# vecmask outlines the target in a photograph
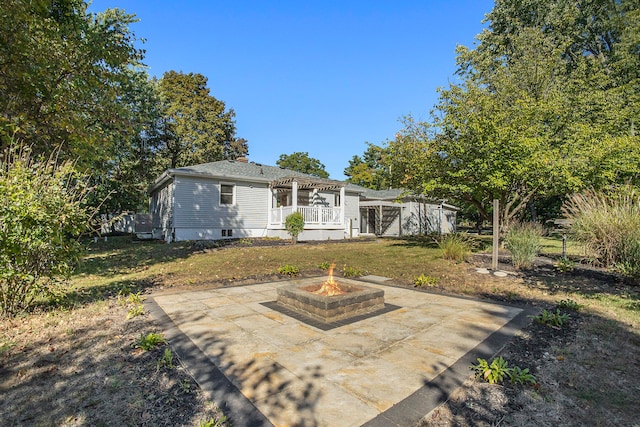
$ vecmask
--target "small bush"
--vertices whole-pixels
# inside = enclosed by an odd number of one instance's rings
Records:
[[[151,350],[160,345],[166,343],[166,341],[163,335],[159,333],[152,332],[147,334],[141,334],[141,335],[136,344],[136,347],[147,351]]]
[[[478,365],[473,365],[469,368],[475,371],[476,378],[481,378],[490,383],[491,384],[499,384],[503,382],[505,378],[508,378],[511,384],[517,384],[521,385],[530,384],[536,384],[536,378],[530,373],[528,368],[523,369],[518,366],[511,368],[509,367],[507,363],[502,356],[493,359],[490,364],[486,359],[478,358]]]
[[[548,311],[545,308],[542,313],[536,316],[531,317],[537,322],[551,327],[558,328],[562,326],[570,319],[569,315],[565,313],[561,313],[558,308],[555,313]]]
[[[278,269],[278,273],[281,274],[290,276],[294,276],[299,274],[299,267],[289,264],[284,264],[286,265],[282,266]]]
[[[300,233],[304,230],[304,219],[303,215],[299,212],[294,212],[287,216],[285,220],[285,227],[287,231],[291,236],[294,244],[297,243],[297,238]]]
[[[559,271],[560,272],[565,273],[573,271],[575,268],[575,262],[567,258],[560,258],[554,265],[555,269]]]
[[[126,318],[128,319],[128,320],[138,316],[144,315],[145,313],[144,306],[141,304],[137,304],[128,309]]]
[[[343,277],[348,278],[360,277],[364,274],[362,270],[353,267],[345,266],[344,266],[342,270],[342,273]]]
[[[320,269],[325,271],[329,269],[331,267],[331,263],[327,262],[322,262],[319,266]]]
[[[513,264],[516,269],[524,269],[532,267],[536,257],[540,251],[541,247],[541,239],[544,235],[544,231],[541,225],[534,223],[523,223],[519,224],[515,224],[508,232],[505,238],[505,246],[511,252]]]
[[[413,283],[415,287],[430,286],[434,286],[438,283],[438,278],[430,276],[426,276],[422,273],[421,275],[415,278]]]
[[[514,366],[509,372],[508,374],[511,384],[525,385],[528,384],[533,385],[537,383],[535,376],[530,373],[528,368],[522,369],[518,366]]]
[[[174,356],[170,348],[166,347],[164,351],[163,356],[162,358],[158,360],[157,364],[157,368],[158,370],[163,367],[165,367],[168,369],[173,369],[174,365],[173,360],[174,360]]]
[[[85,202],[91,190],[87,177],[77,173],[72,162],[58,163],[56,153],[49,158],[36,159],[26,148],[11,144],[0,158],[0,254],[0,317],[12,317],[29,308],[35,299],[45,297],[65,282],[77,263],[81,247],[78,239],[81,233],[88,230],[92,211],[87,208]]]
[[[443,258],[449,260],[460,262],[465,261],[471,252],[474,245],[472,238],[467,233],[454,233],[445,235],[438,240],[438,247],[443,250]]]
[[[477,378],[481,378],[492,384],[498,384],[502,383],[505,377],[509,375],[510,369],[507,362],[500,355],[500,357],[493,359],[491,363],[489,364],[486,359],[478,358],[478,364],[470,367],[474,370]]]
[[[560,308],[571,310],[576,312],[582,309],[582,305],[571,299],[564,299],[562,300],[556,305]]]

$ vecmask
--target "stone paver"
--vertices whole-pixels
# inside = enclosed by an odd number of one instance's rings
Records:
[[[385,290],[385,302],[401,308],[324,331],[261,305],[276,300],[276,289],[292,282],[282,282],[154,295],[148,306],[167,332],[171,343],[201,385],[229,414],[231,421],[261,425],[361,426],[416,421],[442,400],[442,396],[430,396],[430,383],[443,382],[442,390],[463,382],[469,371],[460,367],[478,357],[491,357],[524,322],[525,312],[519,308],[391,286],[386,278],[375,277],[366,285]],[[300,284],[318,283],[322,278],[294,280]],[[363,284],[356,280],[340,279],[351,284]]]

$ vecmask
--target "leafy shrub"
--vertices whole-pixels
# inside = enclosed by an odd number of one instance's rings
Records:
[[[554,264],[554,268],[560,272],[564,273],[573,271],[575,268],[575,262],[567,258],[561,258]]]
[[[131,319],[135,317],[140,316],[145,314],[144,306],[141,304],[135,304],[137,305],[133,305],[130,309],[129,307],[126,318]]]
[[[281,274],[290,276],[294,276],[299,274],[299,267],[289,264],[284,264],[286,265],[282,266],[278,269],[278,273]]]
[[[303,215],[299,212],[294,212],[287,216],[285,220],[285,227],[287,231],[291,236],[294,244],[297,243],[297,238],[300,233],[304,230],[304,220]]]
[[[582,307],[582,305],[571,299],[564,299],[558,302],[557,306],[560,308],[566,309],[578,312]]]
[[[91,216],[84,204],[90,190],[86,177],[76,172],[72,163],[68,162],[57,164],[55,155],[47,159],[33,159],[27,149],[12,145],[0,160],[0,254],[0,317],[12,316],[27,309],[35,298],[46,296],[48,292],[64,282],[76,264],[80,249],[78,238],[80,234],[88,229]]]
[[[364,274],[362,270],[352,267],[350,267],[345,265],[342,270],[342,273],[343,277],[348,278],[360,277]]]
[[[491,384],[499,384],[503,382],[505,378],[508,378],[512,384],[517,384],[521,385],[530,384],[536,384],[536,378],[530,373],[528,368],[523,369],[518,366],[514,366],[513,368],[508,367],[508,363],[501,357],[495,358],[489,363],[486,359],[478,358],[478,365],[473,365],[469,368],[475,371],[476,378],[481,378],[490,383]]]
[[[136,347],[148,351],[153,349],[159,345],[166,343],[164,336],[159,333],[151,332],[146,335],[142,333],[136,344]]]
[[[163,356],[162,358],[158,360],[157,365],[157,369],[159,370],[160,368],[165,367],[169,369],[173,369],[174,365],[173,360],[174,360],[174,356],[170,348],[166,347],[164,351]]]
[[[450,234],[447,234],[441,237],[438,241],[438,247],[443,250],[443,258],[449,260],[460,262],[465,261],[471,252],[474,245],[472,238],[467,233],[454,233]]]
[[[542,226],[536,223],[522,223],[520,224],[514,224],[507,233],[505,237],[505,246],[511,252],[513,265],[517,269],[530,268],[533,264],[537,255],[540,251],[541,247],[541,239],[545,233]]]
[[[531,317],[537,322],[552,327],[558,328],[562,326],[570,319],[569,315],[565,313],[561,313],[558,308],[555,313],[548,311],[545,309],[539,315]]]
[[[421,275],[415,278],[414,281],[414,286],[418,287],[427,286],[433,286],[437,283],[438,279],[438,278],[430,276],[426,276],[422,273]]]
[[[472,365],[470,369],[474,370],[477,378],[481,378],[492,384],[497,384],[502,383],[505,377],[509,375],[510,369],[508,368],[508,364],[501,355],[500,357],[493,359],[491,363],[489,364],[486,359],[478,358],[478,365]]]
[[[598,192],[591,190],[572,196],[563,206],[562,210],[565,217],[569,220],[571,232],[575,239],[583,243],[588,253],[592,255],[602,264],[636,280],[640,280],[640,194],[636,188],[629,186],[624,186],[607,193]]]
[[[320,269],[323,270],[328,270],[330,268],[331,264],[332,263],[326,262],[322,262],[319,266]]]
[[[129,290],[125,288],[118,292],[117,298],[118,302],[121,306],[129,306],[127,316],[127,320],[145,314],[145,312],[143,304],[144,298],[141,294],[141,292],[134,293],[129,291]],[[128,291],[128,294],[125,298],[124,294]]]
[[[512,384],[526,385],[527,384],[533,385],[537,383],[535,376],[530,373],[528,368],[522,369],[518,366],[514,366],[508,373],[509,379]]]

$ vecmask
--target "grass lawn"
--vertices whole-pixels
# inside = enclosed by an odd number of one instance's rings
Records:
[[[142,337],[156,329],[149,315],[136,316],[137,298],[157,288],[221,286],[270,280],[277,276],[279,268],[287,264],[298,267],[302,275],[324,275],[320,264],[336,262],[336,271],[391,277],[396,284],[412,287],[416,277],[423,275],[433,279],[426,282],[433,290],[554,309],[560,300],[572,299],[583,307],[579,313],[572,313],[565,332],[547,329],[526,331],[504,352],[535,373],[539,388],[490,386],[471,379],[449,402],[424,421],[424,425],[473,425],[480,415],[469,413],[471,406],[463,404],[476,396],[501,394],[507,397],[500,416],[504,425],[527,425],[633,424],[640,416],[635,399],[640,388],[640,303],[638,286],[630,286],[603,272],[589,269],[558,273],[552,267],[503,278],[476,273],[475,267],[485,262],[477,258],[461,263],[443,260],[441,250],[415,240],[390,240],[289,244],[243,240],[226,247],[208,249],[193,243],[134,242],[126,237],[87,244],[87,251],[66,292],[44,302],[31,314],[0,322],[0,388],[5,396],[0,408],[3,419],[13,425],[85,425],[89,424],[170,425],[199,425],[209,420],[224,425],[222,412],[203,395],[177,360],[171,361],[170,347],[163,343],[149,352],[136,347]],[[543,244],[544,253],[559,254],[562,248],[560,239],[546,239]],[[569,243],[569,255],[581,255],[581,246]],[[490,403],[478,400],[477,408]],[[528,353],[521,349],[536,347]],[[491,393],[481,392],[489,386]]]

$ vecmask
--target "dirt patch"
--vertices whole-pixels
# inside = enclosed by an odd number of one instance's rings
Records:
[[[141,335],[154,331],[154,327],[147,315],[126,320],[127,310],[112,299],[67,312],[52,312],[32,315],[0,323],[0,388],[2,392],[0,415],[4,425],[29,425],[33,426],[126,425],[156,426],[199,425],[201,421],[220,419],[222,414],[213,403],[209,402],[175,357],[172,368],[158,365],[167,347],[163,345],[151,351],[144,351],[134,346]]]

